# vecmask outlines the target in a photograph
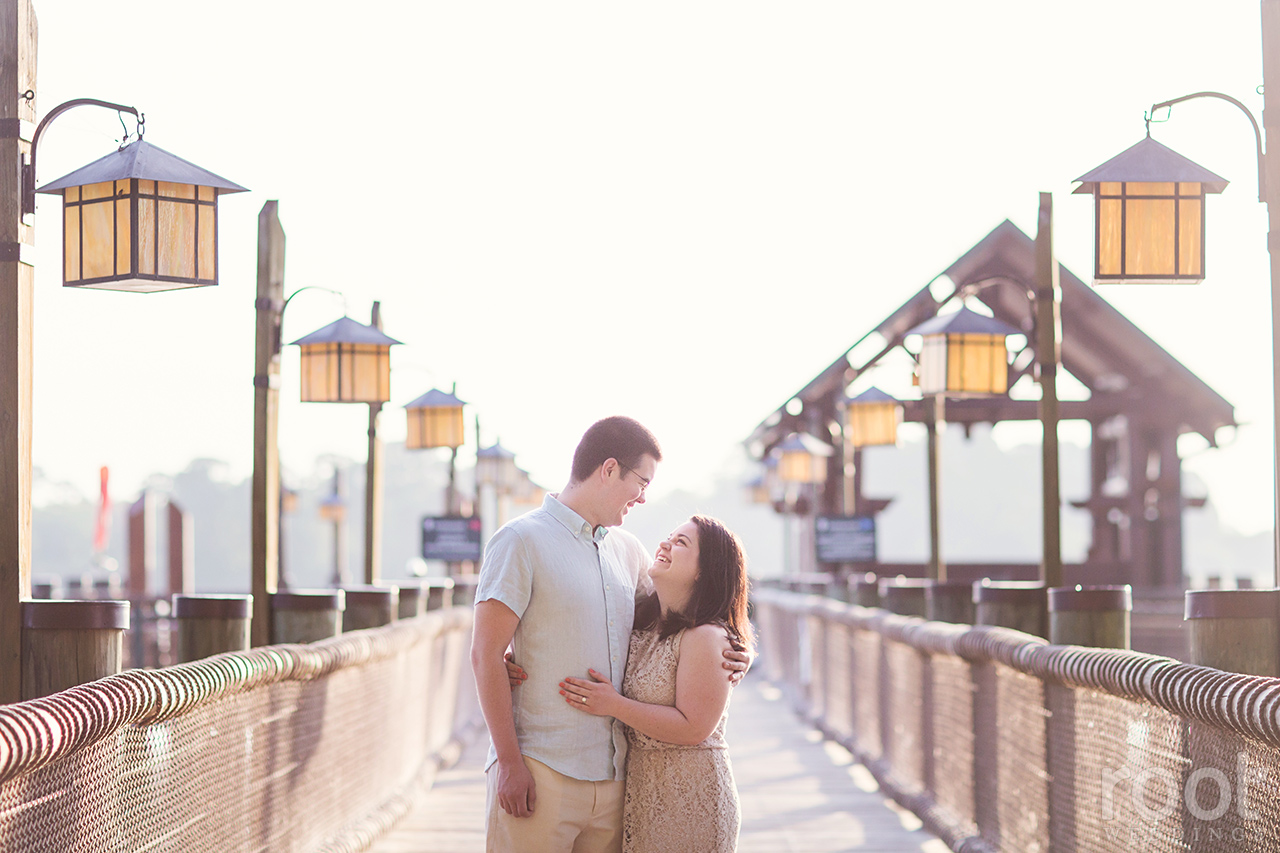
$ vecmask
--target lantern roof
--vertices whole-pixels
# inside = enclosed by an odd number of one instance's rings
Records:
[[[243,192],[247,189],[151,144],[139,140],[36,189],[39,193],[62,194],[68,188],[110,181],[134,178],[212,187],[220,194]]]
[[[862,404],[883,403],[900,403],[898,399],[874,386],[873,386],[854,397],[846,399],[846,403]]]
[[[404,406],[408,409],[429,408],[460,408],[466,403],[451,393],[436,389],[432,389]]]
[[[388,336],[374,326],[362,324],[345,316],[323,328],[295,341],[289,345],[306,345],[326,343],[369,344],[383,346],[400,345],[402,342]]]
[[[1221,193],[1230,182],[1223,178],[1158,142],[1149,136],[1075,180],[1083,183],[1073,193],[1092,193],[1099,182],[1197,182],[1202,184],[1206,193]]]
[[[805,451],[811,455],[824,457],[832,455],[833,448],[808,433],[792,433],[773,449],[780,453]]]
[[[966,307],[962,307],[959,311],[949,314],[936,316],[908,330],[905,335],[968,334],[1015,335],[1023,334],[1020,330],[1006,323],[978,313]]]
[[[497,441],[495,444],[489,447],[479,449],[476,453],[477,458],[488,458],[511,459],[515,459],[515,453],[503,447]]]

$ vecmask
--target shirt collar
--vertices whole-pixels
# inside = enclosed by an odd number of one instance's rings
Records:
[[[598,544],[604,540],[608,533],[609,528],[602,526],[594,527],[577,513],[559,501],[557,495],[547,494],[544,498],[543,509],[554,518],[568,529],[575,537],[588,539]]]

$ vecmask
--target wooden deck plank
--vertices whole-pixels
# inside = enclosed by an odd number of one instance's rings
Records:
[[[744,816],[738,853],[835,853],[839,851],[863,851],[867,853],[946,853],[946,845],[920,828],[920,821],[891,802],[879,790],[871,774],[841,748],[826,741],[794,716],[777,690],[762,680],[751,677],[735,693],[729,719],[728,740]],[[421,808],[409,815],[371,849],[371,853],[479,853],[484,850],[483,818],[485,790],[482,766],[487,750],[487,737],[481,736],[468,745],[457,765],[440,774]]]

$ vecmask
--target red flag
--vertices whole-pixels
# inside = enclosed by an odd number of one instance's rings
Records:
[[[100,554],[105,551],[109,541],[110,527],[110,514],[111,504],[108,489],[108,468],[104,466],[99,469],[101,482],[100,499],[93,540],[93,551]]]

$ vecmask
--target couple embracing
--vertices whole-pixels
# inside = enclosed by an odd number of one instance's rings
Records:
[[[647,428],[630,418],[611,417],[590,426],[575,451],[569,484],[557,495],[547,495],[542,507],[513,520],[495,533],[486,548],[477,591],[472,657],[480,703],[493,742],[487,763],[486,849],[505,852],[608,853],[730,853],[735,850],[741,813],[723,736],[729,695],[750,662],[745,556],[737,537],[716,520],[697,515],[677,528],[651,557],[636,537],[618,528],[628,511],[643,500],[662,453]]]

